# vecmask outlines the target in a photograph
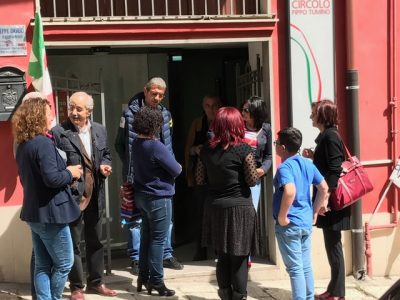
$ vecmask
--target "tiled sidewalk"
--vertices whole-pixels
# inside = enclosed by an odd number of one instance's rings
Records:
[[[217,287],[215,279],[215,265],[214,261],[208,261],[204,262],[192,262],[185,264],[184,270],[180,271],[165,269],[166,286],[176,290],[176,295],[167,299],[187,299],[191,300],[214,299],[218,299],[217,292]],[[274,272],[278,272],[277,268],[273,266],[262,264],[253,264],[250,274],[250,281],[248,285],[248,299],[273,299],[280,300],[291,299],[290,284],[289,279],[281,280],[275,280],[272,278],[278,278],[282,276],[274,276]],[[111,288],[117,290],[118,296],[112,299],[165,299],[165,297],[158,297],[153,290],[153,296],[147,295],[145,290],[138,294],[136,291],[136,277],[130,274],[128,269],[124,267],[117,267],[126,264],[126,259],[113,260],[114,268],[111,276],[106,276],[107,285]],[[351,277],[346,278],[346,300],[378,299],[399,277],[366,279],[363,281],[357,281]],[[0,300],[17,299],[31,299],[28,284],[5,283],[0,283]],[[315,283],[315,289],[316,293],[320,293],[324,292],[329,280],[317,280]],[[85,299],[90,300],[111,299],[92,294],[86,294]],[[66,289],[64,295],[67,300],[69,296],[69,290]]]

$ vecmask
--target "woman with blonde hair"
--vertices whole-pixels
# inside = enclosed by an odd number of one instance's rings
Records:
[[[73,263],[73,253],[71,236],[68,224],[78,218],[80,211],[78,204],[73,200],[69,185],[76,179],[80,178],[82,172],[80,166],[71,166],[67,167],[65,162],[57,150],[51,137],[48,133],[52,125],[53,118],[49,102],[41,97],[28,99],[19,106],[12,118],[12,128],[14,139],[18,146],[16,153],[16,160],[20,178],[23,188],[23,203],[20,218],[28,224],[31,230],[35,259],[34,281],[38,300],[57,300],[61,298],[66,280]]]

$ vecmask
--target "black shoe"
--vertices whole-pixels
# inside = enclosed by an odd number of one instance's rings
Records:
[[[137,292],[141,292],[142,291],[142,287],[143,285],[146,289],[147,291],[148,287],[148,283],[143,281],[142,280],[140,277],[138,277],[137,282]]]
[[[137,261],[132,261],[131,264],[131,274],[136,276],[139,275],[139,262]]]
[[[218,290],[218,296],[219,296],[221,300],[231,300],[232,298],[232,290],[229,286],[229,288],[223,288]]]
[[[163,262],[163,267],[178,270],[182,270],[184,267],[184,265],[178,262],[178,260],[174,257],[170,257],[172,258],[166,259]]]
[[[159,285],[154,285],[150,283],[149,282],[147,286],[148,292],[148,293],[150,296],[153,289],[157,291],[160,296],[171,296],[175,295],[175,291],[167,288],[164,283],[163,283]]]

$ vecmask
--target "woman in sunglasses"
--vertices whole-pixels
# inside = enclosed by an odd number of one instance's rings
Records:
[[[260,179],[266,174],[271,167],[272,161],[272,144],[271,125],[267,122],[268,114],[267,106],[264,100],[260,97],[256,96],[252,96],[242,105],[242,116],[245,122],[245,136],[244,141],[251,146],[256,161],[257,173]],[[257,212],[259,204],[261,191],[261,180],[258,180],[257,184],[251,188],[252,200],[254,206]]]

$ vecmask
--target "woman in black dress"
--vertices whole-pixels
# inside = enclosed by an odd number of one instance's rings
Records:
[[[196,169],[196,183],[201,184],[208,183],[208,194],[204,210],[203,245],[213,247],[218,254],[216,273],[219,289],[218,294],[221,299],[246,299],[248,274],[247,269],[248,256],[258,251],[257,223],[256,212],[252,203],[250,187],[256,184],[258,178],[254,159],[251,147],[243,142],[244,132],[244,122],[239,111],[232,107],[224,107],[219,109],[211,126],[214,136],[201,150],[199,162]]]
[[[337,107],[335,103],[329,100],[324,100],[313,104],[310,119],[312,120],[313,126],[319,129],[320,133],[315,141],[317,145],[314,153],[308,149],[303,152],[304,156],[312,158],[315,165],[324,177],[329,187],[329,193],[336,189],[339,177],[342,170],[341,165],[345,158],[342,140],[337,130],[338,119]],[[341,230],[350,230],[350,206],[338,211],[331,210],[322,212],[318,217],[316,224],[318,228],[322,228],[323,232],[325,247],[331,270],[331,279],[328,285],[326,292],[315,296],[316,299],[340,300],[345,299],[345,269],[341,238]]]

